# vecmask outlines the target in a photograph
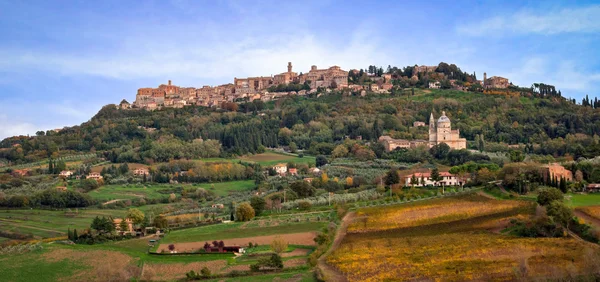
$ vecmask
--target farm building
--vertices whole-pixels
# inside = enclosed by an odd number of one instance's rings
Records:
[[[593,184],[588,184],[586,187],[586,191],[589,192],[600,192],[600,184],[595,183]]]
[[[431,175],[430,171],[425,173],[416,173],[405,176],[405,186],[414,186],[418,187],[427,186],[456,186],[464,184],[456,176],[447,172],[439,172],[441,180],[436,182],[431,179]],[[413,185],[413,179],[416,180]]]

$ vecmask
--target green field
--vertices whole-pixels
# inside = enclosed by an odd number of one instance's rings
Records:
[[[295,155],[289,154],[285,154],[273,152],[267,152],[265,153],[240,157],[239,159],[243,161],[255,162],[260,164],[264,166],[271,166],[275,165],[279,163],[287,163],[292,162],[298,164],[310,164],[314,165],[316,158],[311,156],[305,156],[301,158]]]
[[[159,199],[169,197],[170,191],[177,187],[184,187],[189,185],[154,185],[133,184],[129,185],[106,185],[92,191],[88,192],[91,197],[101,202],[120,199],[121,200],[141,198]]]
[[[290,223],[271,227],[253,227],[243,229],[239,228],[243,223],[235,223],[212,225],[203,227],[191,228],[172,231],[163,239],[161,243],[186,242],[194,242],[206,240],[223,239],[241,238],[276,234],[299,233],[304,232],[317,231],[326,226],[325,222]]]
[[[68,228],[81,230],[88,228],[94,217],[99,216],[109,216],[118,217],[123,216],[125,210],[86,210],[80,209],[75,216],[67,216],[64,211],[32,210],[6,210],[0,211],[0,229],[17,233],[28,234],[43,238],[50,238],[54,237],[65,236]]]
[[[600,194],[596,193],[598,194],[569,194],[570,198],[570,203],[571,203],[573,207],[588,206],[596,205],[600,205]]]
[[[194,187],[203,188],[214,193],[219,196],[225,196],[231,193],[236,192],[249,191],[253,190],[256,186],[253,180],[243,180],[239,181],[222,182],[212,183],[204,183],[195,185]]]

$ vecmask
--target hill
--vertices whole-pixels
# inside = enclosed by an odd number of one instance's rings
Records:
[[[600,153],[597,134],[600,130],[600,112],[592,107],[577,105],[560,97],[510,96],[436,89],[417,90],[389,95],[369,95],[365,97],[347,95],[337,92],[316,97],[302,97],[292,96],[266,103],[258,101],[240,104],[238,111],[191,106],[178,109],[170,108],[154,111],[136,109],[120,110],[113,105],[106,105],[88,122],[56,132],[51,131],[32,137],[19,137],[7,138],[1,142],[0,158],[6,163],[17,164],[82,153],[95,152],[114,162],[149,162],[185,158],[226,156],[260,152],[265,147],[294,146],[311,154],[330,154],[336,142],[360,136],[364,141],[374,141],[385,132],[395,138],[416,139],[427,139],[427,129],[411,127],[414,121],[428,122],[430,112],[440,113],[444,109],[453,124],[469,142],[469,148],[476,148],[475,140],[483,137],[488,151],[509,151],[509,145],[521,145],[525,152],[553,156],[592,157]],[[199,139],[218,141],[213,143],[199,142]]]

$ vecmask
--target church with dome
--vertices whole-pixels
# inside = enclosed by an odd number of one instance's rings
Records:
[[[429,147],[432,147],[436,145],[441,143],[445,143],[452,149],[466,149],[466,138],[460,138],[460,134],[458,129],[452,130],[451,125],[450,119],[446,115],[444,110],[441,116],[436,120],[431,112],[429,123]]]

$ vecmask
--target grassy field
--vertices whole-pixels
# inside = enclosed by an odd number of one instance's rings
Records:
[[[360,228],[361,217],[356,218],[356,233],[349,233],[344,239],[340,247],[334,251],[326,260],[346,275],[350,281],[380,281],[388,279],[427,280],[445,280],[454,281],[477,280],[485,281],[496,280],[540,280],[570,277],[575,280],[578,275],[587,275],[599,270],[597,262],[600,257],[600,247],[568,238],[523,238],[511,236],[501,233],[511,218],[522,218],[531,217],[534,213],[531,203],[524,207],[520,204],[508,209],[504,208],[502,202],[514,201],[482,200],[491,208],[485,209],[477,209],[466,216],[454,217],[447,221],[431,220],[422,221],[418,219],[419,224],[402,224],[394,229],[372,231],[370,227]],[[448,205],[436,204],[439,200],[418,202],[408,212],[404,206],[396,206],[400,221],[405,220],[402,215],[411,218],[420,218],[426,214],[447,214]],[[385,219],[389,220],[390,214],[397,214],[389,207],[381,207],[382,212],[375,212],[371,209],[361,209],[357,212],[375,222]],[[471,201],[470,195],[461,200]],[[464,206],[472,206],[465,202]]]
[[[62,211],[32,210],[6,210],[0,211],[0,229],[17,233],[26,234],[30,234],[39,238],[48,238],[65,236],[68,228],[81,230],[88,228],[94,217],[99,216],[108,216],[119,217],[124,215],[125,210],[80,210],[73,216],[69,215]]]
[[[570,198],[570,203],[571,203],[573,207],[590,206],[596,205],[600,205],[600,193],[595,193],[597,194],[569,194]]]
[[[309,156],[305,156],[301,158],[294,155],[282,154],[274,152],[267,152],[265,153],[240,157],[239,159],[244,161],[255,162],[260,164],[264,166],[271,166],[275,165],[279,163],[287,163],[292,162],[298,164],[315,164],[315,157]]]
[[[203,188],[214,193],[219,196],[225,196],[231,193],[237,192],[248,191],[253,190],[256,186],[253,180],[243,180],[239,181],[222,182],[210,183],[204,183],[193,186],[199,188]]]
[[[173,281],[185,278],[185,273],[191,270],[198,272],[204,267],[208,267],[213,273],[227,273],[234,270],[248,271],[249,265],[256,262],[258,258],[246,256],[236,258],[231,254],[215,254],[175,256],[153,255],[148,253],[148,239],[135,239],[94,245],[76,245],[44,244],[44,250],[22,254],[0,255],[0,272],[4,281],[55,281],[59,280],[74,281],[126,281],[133,277],[146,281],[154,280],[165,281]],[[244,223],[233,223],[173,231],[160,243],[175,241],[182,242],[203,240],[209,238],[244,238],[249,236],[283,234],[318,230],[325,226],[325,223],[298,223],[269,228],[244,228]],[[315,281],[309,268],[304,269],[295,269],[279,273],[265,274],[248,277],[243,277],[243,281],[271,281],[281,279],[299,281]],[[306,266],[307,257],[315,247],[293,246],[282,254],[285,268]],[[268,245],[264,243],[261,247],[249,250],[249,253],[261,254],[268,251]],[[215,279],[215,281],[240,281],[240,277],[236,278]],[[46,212],[38,217],[51,217],[56,214]],[[92,211],[88,211],[88,216],[92,216]],[[22,215],[34,216],[26,213]]]
[[[154,199],[167,198],[171,192],[175,187],[186,187],[191,185],[154,185],[132,184],[130,185],[106,185],[92,191],[88,192],[91,197],[101,202],[105,202],[110,200],[123,199],[149,198]],[[180,196],[180,192],[175,194]]]
[[[211,183],[205,183],[193,185],[191,184],[155,184],[107,185],[103,186],[88,193],[91,197],[101,202],[105,202],[118,199],[123,200],[141,198],[157,199],[166,198],[173,192],[177,196],[181,196],[182,189],[191,190],[198,188],[203,188],[213,192],[219,196],[225,196],[231,193],[245,191],[249,191],[255,188],[254,180],[243,180],[241,181],[235,181]]]
[[[313,231],[317,231],[326,226],[325,222],[306,222],[304,223],[292,223],[282,224],[278,226],[241,228],[244,223],[234,223],[213,225],[172,231],[163,239],[161,243],[190,242],[194,242],[219,239],[223,240],[228,239],[270,235],[277,234],[296,233]]]

